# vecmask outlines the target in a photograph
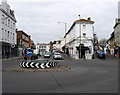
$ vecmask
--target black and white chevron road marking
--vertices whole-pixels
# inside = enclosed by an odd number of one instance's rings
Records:
[[[50,61],[46,63],[42,63],[30,62],[21,62],[20,65],[21,67],[26,68],[42,68],[40,69],[48,68],[56,66],[58,62],[56,61]]]

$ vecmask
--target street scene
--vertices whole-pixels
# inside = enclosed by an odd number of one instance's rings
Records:
[[[50,68],[52,69],[44,69],[40,70],[28,69],[30,70],[21,69],[19,66],[19,64],[22,60],[9,61],[10,64],[6,64],[9,62],[7,61],[3,62],[4,64],[2,68],[3,68],[3,93],[94,93],[117,93],[118,91],[118,62],[117,58],[111,57],[112,56],[107,56],[106,60],[102,60],[98,59],[91,60],[85,61],[87,60],[74,60],[70,59],[62,60],[58,61],[58,65],[55,67]]]
[[[59,94],[67,95],[72,94],[87,95],[91,94],[98,95],[119,95],[119,73],[120,51],[120,0],[107,1],[105,2],[101,0],[100,2],[86,0],[84,1],[72,0],[68,2],[63,0],[59,1],[51,0],[49,2],[46,0],[45,1],[37,0],[36,1],[30,0],[27,1],[21,0],[16,1],[12,0],[0,0],[0,68],[0,90],[1,95],[26,95]],[[93,6],[97,4],[97,7]]]

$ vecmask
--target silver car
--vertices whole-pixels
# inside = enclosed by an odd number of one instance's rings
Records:
[[[54,53],[53,58],[56,59],[62,59],[62,57],[60,53]]]
[[[44,55],[44,58],[50,58],[50,52],[46,52]]]

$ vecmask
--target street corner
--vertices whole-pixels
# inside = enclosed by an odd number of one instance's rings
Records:
[[[56,65],[56,66],[49,68],[42,68],[44,69],[38,68],[40,69],[36,68],[23,68],[19,66],[8,68],[9,69],[2,71],[5,72],[62,72],[67,71],[71,69],[71,67],[67,66]]]

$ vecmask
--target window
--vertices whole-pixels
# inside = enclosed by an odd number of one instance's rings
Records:
[[[8,39],[9,37],[9,30],[8,32]]]
[[[83,33],[83,37],[86,37],[86,33]]]
[[[83,30],[86,30],[86,25],[83,25]]]
[[[4,40],[4,29],[2,27],[2,40]]]
[[[7,31],[5,30],[5,41],[7,36],[6,35],[7,35]]]
[[[12,30],[12,20],[10,25],[11,27]]]
[[[14,40],[15,36],[14,38],[14,32],[13,35],[13,42],[15,39]]]
[[[5,20],[5,24],[7,27],[7,16]]]
[[[4,24],[4,15],[2,15],[2,24]]]
[[[15,23],[13,23],[13,30],[15,27]]]
[[[8,19],[8,27],[10,27],[10,19]]]

